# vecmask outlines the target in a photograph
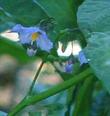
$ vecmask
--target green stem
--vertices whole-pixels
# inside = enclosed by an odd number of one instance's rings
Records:
[[[90,76],[86,79],[84,81],[78,92],[76,99],[75,107],[73,111],[73,114],[71,115],[76,116],[89,116],[89,113],[90,109],[89,109],[91,104],[90,100],[91,102],[92,93],[94,88],[95,78],[92,76],[94,75]]]
[[[65,116],[70,116],[71,107],[73,103],[75,94],[74,93],[75,90],[77,85],[76,86],[69,88],[67,92],[67,98],[66,102],[67,106],[67,109],[65,113]]]
[[[28,97],[18,104],[8,115],[9,116],[16,116],[14,115],[23,109],[27,106],[34,104],[44,99],[56,94],[69,88],[72,86],[76,85],[78,83],[86,78],[87,78],[88,75],[92,74],[91,70],[89,69],[86,70],[78,75],[77,75],[70,79],[61,83],[62,84],[56,85],[56,86],[52,88],[37,95],[32,96]]]
[[[42,61],[38,70],[36,73],[36,74],[32,83],[29,90],[28,95],[31,95],[32,93],[32,91],[36,82],[37,79],[44,64],[44,61]]]

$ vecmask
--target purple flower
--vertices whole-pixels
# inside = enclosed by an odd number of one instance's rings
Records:
[[[65,68],[65,72],[70,73],[72,73],[74,69],[74,65],[72,61],[70,60],[66,63]]]
[[[33,45],[33,43],[36,43],[36,46],[40,48],[42,50],[46,51],[47,52],[51,52],[49,51],[53,48],[53,44],[48,38],[46,32],[42,30],[38,27],[23,27],[22,25],[18,24],[14,26],[11,31],[13,32],[17,32],[19,36],[20,42],[22,44],[28,44]]]
[[[35,50],[31,48],[27,48],[27,52],[28,56],[35,56],[35,55],[37,51],[38,50]]]
[[[73,64],[69,64],[65,66],[65,72],[70,73],[74,72],[73,71]]]
[[[88,61],[85,56],[83,51],[80,51],[78,55],[78,59],[80,63],[80,65],[87,64],[88,62]]]

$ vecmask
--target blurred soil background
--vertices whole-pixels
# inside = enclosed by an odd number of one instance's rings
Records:
[[[7,54],[0,56],[0,110],[5,112],[9,112],[13,107],[21,101],[26,94],[27,93],[32,81],[41,61],[42,60],[38,59],[37,60],[27,64],[23,65],[19,64],[17,60],[11,56]],[[34,92],[37,93],[38,93],[47,89],[50,87],[54,86],[54,85],[59,83],[63,80],[61,78],[55,70],[53,66],[52,65],[47,63],[48,64],[44,64],[44,65],[34,88]],[[52,97],[36,105],[32,106],[31,105],[28,109],[27,107],[28,112],[27,114],[26,111],[25,113],[26,109],[21,113],[18,115],[22,116],[26,116],[30,115],[28,113],[31,112],[43,112],[43,115],[41,116],[46,116],[48,111],[48,109],[46,110],[45,104],[46,106],[49,104],[54,104],[55,99],[57,99],[58,98],[54,96],[52,99]],[[59,100],[61,103],[60,99],[61,101],[60,96]],[[59,108],[58,105],[57,108]]]

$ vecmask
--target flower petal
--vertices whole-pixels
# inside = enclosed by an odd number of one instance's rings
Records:
[[[38,47],[42,50],[49,52],[50,52],[50,51],[53,47],[53,43],[48,39],[46,35],[42,35],[39,37],[40,38],[36,40],[37,44],[37,48]]]
[[[32,27],[23,27],[21,33],[20,31],[19,36],[21,44],[30,44],[32,41],[32,34],[40,30],[38,29],[40,28]]]
[[[37,51],[38,50],[35,50],[31,48],[27,48],[27,52],[28,56],[35,56],[35,55]]]
[[[83,51],[80,51],[78,57],[78,61],[79,59],[80,65],[82,65],[88,63],[88,61],[85,56]]]
[[[32,33],[38,32],[42,32],[43,33],[39,28],[40,27],[25,27],[19,24],[18,24],[14,26],[11,31],[13,32],[17,32],[18,33],[21,44],[30,44],[32,40]]]
[[[36,41],[36,46],[40,48],[40,49],[45,51],[50,52],[50,51],[53,47],[53,43],[48,39],[46,32],[42,30],[38,27],[23,27],[22,25],[18,24],[16,25],[12,28],[12,31],[17,32],[19,35],[21,45],[22,44],[28,44],[32,46],[35,41]],[[29,48],[28,50],[29,54],[30,54]]]
[[[19,33],[21,30],[23,26],[20,24],[18,24],[14,26],[11,30],[11,32],[15,32]]]
[[[70,73],[74,72],[73,71],[73,64],[72,63],[70,64],[67,63],[65,66],[65,72]]]

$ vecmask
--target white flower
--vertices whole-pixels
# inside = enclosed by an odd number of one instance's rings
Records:
[[[48,38],[46,32],[42,30],[38,27],[23,27],[22,25],[18,24],[14,26],[11,31],[13,32],[17,32],[19,36],[20,42],[22,44],[28,44],[32,45],[34,41],[35,43],[36,41],[36,46],[38,47],[42,50],[43,50],[47,52],[51,52],[49,51],[53,48],[53,44]]]

